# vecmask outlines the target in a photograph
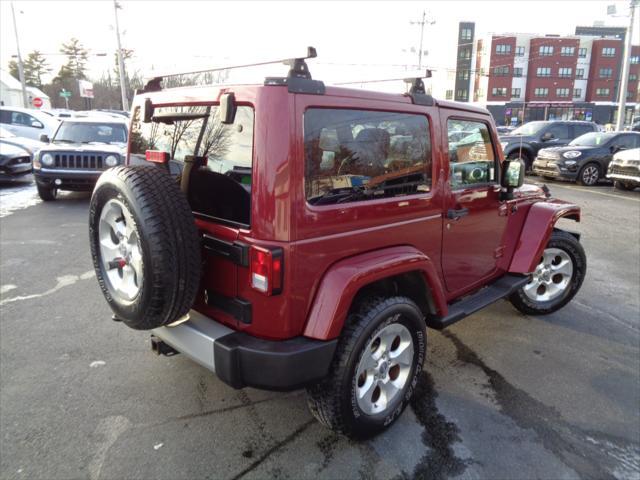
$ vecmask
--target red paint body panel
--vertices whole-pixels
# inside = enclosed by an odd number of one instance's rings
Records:
[[[413,247],[402,246],[387,248],[345,259],[335,264],[322,280],[322,284],[316,297],[304,333],[307,337],[319,339],[330,339],[338,337],[341,331],[352,302],[357,292],[364,286],[387,277],[413,271],[418,271],[424,275],[428,285],[432,285],[434,296],[434,301],[439,311],[446,313],[446,303],[437,270],[432,260]]]
[[[516,273],[530,273],[534,270],[551,235],[555,224],[560,217],[568,217],[580,221],[580,208],[576,205],[559,200],[552,200],[544,202],[537,202],[531,206],[519,239],[518,245],[509,268],[509,272]]]
[[[450,116],[481,121],[489,124],[497,160],[503,160],[492,118],[486,110],[469,105],[439,100],[435,106],[414,105],[406,95],[327,87],[325,95],[289,94],[286,87],[258,86],[190,87],[143,94],[136,97],[133,108],[139,108],[149,97],[155,106],[216,104],[222,93],[233,92],[237,103],[254,107],[254,126],[250,228],[238,228],[199,218],[196,223],[199,230],[221,240],[270,248],[279,247],[283,252],[283,290],[279,295],[267,296],[251,288],[249,269],[203,251],[203,279],[194,309],[233,328],[261,338],[285,339],[303,335],[318,339],[327,339],[339,336],[352,300],[360,288],[385,277],[416,271],[424,275],[439,314],[447,315],[447,303],[486,284],[508,270],[527,272],[540,247],[544,245],[558,215],[575,213],[577,207],[547,201],[537,187],[523,187],[512,201],[500,202],[495,184],[482,189],[450,191],[446,118]],[[358,109],[421,114],[428,119],[432,147],[431,190],[411,195],[344,204],[313,206],[306,202],[304,188],[304,112],[317,107]],[[246,324],[204,302],[205,289],[230,298],[239,298],[251,302],[251,323]],[[448,235],[446,211],[460,205],[470,206],[471,214],[450,227]]]

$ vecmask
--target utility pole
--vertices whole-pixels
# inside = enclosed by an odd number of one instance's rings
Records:
[[[623,66],[619,88],[618,114],[616,126],[616,130],[619,131],[623,130],[625,117],[627,90],[628,86],[628,82],[632,44],[633,28],[634,24],[635,8],[638,4],[638,0],[630,0],[629,26],[628,26],[625,38],[626,42],[623,61]]]
[[[11,3],[12,16],[13,18],[13,23],[16,40],[19,76],[22,88],[23,104],[24,108],[29,108],[27,94],[25,77],[24,72],[24,67],[20,51],[19,42],[19,37],[18,33],[13,0]]]
[[[424,29],[425,25],[433,25],[436,21],[426,20],[426,11],[423,10],[422,17],[420,21],[411,21],[410,24],[413,25],[420,25],[420,41],[418,55],[418,70],[421,70],[422,66],[423,44],[424,33]]]
[[[122,51],[120,35],[118,17],[118,9],[121,8],[117,1],[118,0],[114,0],[115,21],[116,25],[116,33],[117,37],[118,53],[117,51],[119,65],[120,83],[121,89],[122,109],[128,112],[129,108],[126,90],[125,79],[124,60]]]

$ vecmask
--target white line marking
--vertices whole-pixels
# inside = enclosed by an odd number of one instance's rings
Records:
[[[57,284],[52,288],[40,294],[32,294],[30,295],[13,297],[0,301],[0,306],[18,301],[33,299],[49,295],[67,286],[73,285],[80,280],[85,280],[93,277],[95,271],[91,270],[80,275],[65,275],[57,278]]]
[[[557,187],[562,188],[596,194],[614,198],[619,199],[627,200],[635,202],[640,202],[640,199],[632,198],[625,196],[596,191],[591,189],[570,186],[553,184],[547,184],[551,190],[552,189]]]
[[[4,285],[0,286],[0,294],[3,294],[7,292],[17,288],[17,286],[12,284],[6,284],[8,285]]]
[[[98,446],[94,455],[88,467],[90,480],[96,480],[99,478],[101,470],[106,459],[108,451],[117,440],[121,434],[130,428],[131,423],[126,417],[120,416],[111,416],[101,420],[96,428],[95,433],[102,436],[103,440]]]
[[[96,360],[98,361],[94,361],[88,366],[91,368],[97,368],[97,367],[106,365],[106,362],[101,360]]]

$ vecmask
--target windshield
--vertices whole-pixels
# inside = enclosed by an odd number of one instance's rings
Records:
[[[548,124],[545,122],[530,122],[523,125],[516,129],[511,132],[511,135],[524,135],[528,136],[537,134],[541,130]]]
[[[569,145],[574,146],[588,146],[590,147],[603,145],[604,144],[611,139],[613,135],[610,133],[595,132],[591,132],[578,137],[569,143]]]
[[[66,121],[62,123],[55,136],[52,142],[81,143],[127,143],[127,129],[124,124],[114,123],[105,123],[73,122]]]

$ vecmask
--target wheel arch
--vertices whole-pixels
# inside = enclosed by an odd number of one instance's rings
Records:
[[[557,200],[538,202],[531,206],[520,235],[519,240],[508,270],[511,273],[529,273],[533,271],[554,229],[559,230],[555,225],[560,218],[566,218],[579,222],[581,214],[580,207],[574,204]],[[579,239],[579,234],[568,232],[575,236]]]
[[[323,277],[308,316],[304,336],[324,340],[336,338],[340,335],[347,316],[354,304],[359,304],[370,295],[399,295],[408,297],[416,303],[424,315],[434,314],[447,315],[447,306],[443,287],[434,264],[428,256],[410,246],[388,248],[351,257],[336,263]]]

